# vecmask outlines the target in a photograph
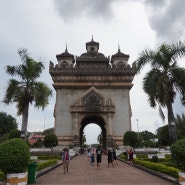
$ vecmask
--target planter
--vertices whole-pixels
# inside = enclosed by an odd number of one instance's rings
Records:
[[[26,172],[22,173],[17,173],[11,174],[7,174],[7,181],[6,185],[27,185],[28,175],[28,173]]]
[[[185,185],[185,172],[179,172],[179,182],[181,185]]]

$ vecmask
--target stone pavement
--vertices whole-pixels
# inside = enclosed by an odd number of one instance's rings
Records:
[[[85,154],[77,156],[70,161],[69,172],[70,173],[64,174],[63,171],[63,166],[59,166],[59,167],[54,169],[46,174],[36,179],[36,184],[39,185],[63,185],[61,184],[68,185],[114,185],[112,184],[121,185],[173,185],[173,183],[164,180],[158,177],[152,175],[139,169],[129,165],[120,161],[118,161],[118,166],[112,167],[112,166],[108,168],[107,165],[107,156],[103,154],[102,159],[101,168],[99,169],[96,168],[96,162],[94,166],[91,166]]]

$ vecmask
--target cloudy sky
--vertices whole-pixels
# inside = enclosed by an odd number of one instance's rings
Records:
[[[0,101],[3,99],[9,78],[4,69],[6,65],[16,65],[20,64],[20,59],[17,53],[18,48],[27,48],[31,56],[35,59],[42,60],[45,66],[45,69],[40,79],[49,85],[53,90],[53,96],[50,100],[49,106],[43,111],[30,108],[28,131],[41,131],[54,126],[53,110],[55,101],[55,92],[52,86],[52,81],[49,72],[49,60],[57,64],[56,55],[64,52],[67,42],[68,51],[72,54],[79,56],[86,51],[85,47],[85,43],[90,41],[93,35],[94,40],[100,43],[100,47],[99,51],[107,56],[114,54],[118,51],[118,44],[123,53],[130,55],[129,64],[132,64],[137,58],[139,53],[145,49],[155,49],[164,42],[169,43],[174,43],[185,40],[185,13],[184,9],[185,5],[185,1],[179,0],[84,0],[39,0],[35,1],[31,0],[0,0],[0,61],[0,89]],[[164,125],[159,117],[158,110],[150,108],[147,98],[142,89],[142,79],[148,68],[145,68],[140,75],[135,76],[133,83],[134,85],[130,92],[131,105],[132,109],[132,130],[137,131],[142,131],[147,130],[154,133],[157,128]],[[16,108],[14,104],[7,106],[0,103],[0,111],[6,112],[16,118],[20,128],[21,118],[16,116]],[[174,103],[174,112],[181,114],[185,109],[181,107],[179,100]],[[185,67],[184,60],[180,60],[179,65]],[[139,120],[137,128],[137,119]],[[98,132],[94,126],[95,132]]]

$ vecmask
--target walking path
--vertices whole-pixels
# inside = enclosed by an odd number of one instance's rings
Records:
[[[70,161],[69,172],[70,173],[64,174],[63,171],[63,166],[61,166],[36,179],[36,184],[39,185],[59,185],[63,184],[68,185],[114,185],[112,184],[121,185],[173,185],[173,183],[171,183],[160,178],[152,175],[148,173],[134,167],[122,162],[118,161],[118,166],[112,167],[111,165],[108,169],[107,164],[107,156],[105,155],[102,156],[102,160],[101,167],[99,170],[96,167],[96,162],[94,166],[91,166],[85,154],[77,156]]]

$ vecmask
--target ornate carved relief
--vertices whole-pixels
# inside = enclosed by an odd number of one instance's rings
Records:
[[[98,94],[93,91],[92,90],[89,94],[82,99],[82,102],[84,106],[84,111],[87,112],[101,112],[101,110],[103,106],[103,98]]]
[[[111,98],[107,98],[100,93],[95,87],[92,87],[84,93],[81,97],[75,100],[71,107],[71,112],[106,112],[110,112],[114,113],[115,111],[115,106],[114,106]]]

